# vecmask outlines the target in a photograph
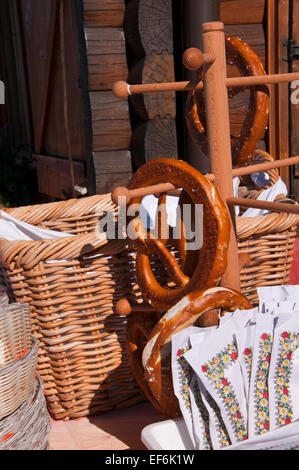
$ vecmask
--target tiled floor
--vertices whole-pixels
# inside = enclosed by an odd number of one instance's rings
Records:
[[[127,449],[138,450],[146,449],[140,439],[142,429],[149,424],[166,419],[156,411],[150,403],[146,402],[118,411],[108,412],[98,416],[72,421],[53,421],[50,439],[50,445],[52,450],[123,450]],[[297,240],[295,245],[294,256],[294,261],[290,279],[290,284],[299,284],[299,240]]]
[[[146,402],[122,410],[107,412],[101,415],[85,418],[79,420],[59,421],[53,421],[50,437],[50,444],[51,450],[123,450],[127,449],[138,450],[146,449],[140,439],[142,429],[149,424],[160,421],[165,420],[165,416],[160,415],[153,407],[150,403]]]

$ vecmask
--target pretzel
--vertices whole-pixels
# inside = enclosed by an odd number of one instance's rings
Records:
[[[144,347],[148,340],[155,326],[161,318],[162,314],[159,312],[151,312],[150,314],[147,312],[135,312],[128,317],[127,326],[127,341],[128,361],[133,375],[138,385],[148,399],[154,406],[155,408],[159,410],[159,405],[153,396],[151,391],[145,379],[142,363],[142,354]]]
[[[250,94],[249,107],[239,136],[231,139],[232,151],[232,160],[233,166],[240,166],[248,163],[249,159],[256,149],[257,144],[264,136],[268,121],[269,105],[269,94],[267,86],[250,86]],[[206,156],[209,156],[208,142],[206,130],[204,97],[202,90],[194,88],[188,95],[186,103],[186,121],[189,132],[195,142]],[[240,73],[245,76],[252,75],[265,75],[265,71],[259,58],[250,46],[234,36],[225,36],[225,41],[227,61],[232,64],[236,65]],[[244,87],[235,88],[229,89],[229,96],[232,97],[236,94],[245,89]],[[200,70],[198,79],[203,79],[203,72]]]
[[[192,325],[196,322],[196,326],[204,327],[218,324],[218,317],[212,309],[223,309],[227,310],[244,309],[249,309],[253,308],[251,302],[245,297],[235,290],[222,287],[214,287],[209,289],[190,293],[184,297],[162,317],[153,329],[143,350],[142,357],[142,364],[144,372],[144,378],[151,393],[146,394],[156,408],[161,412],[172,418],[180,416],[180,410],[178,401],[173,390],[171,366],[171,340],[173,335],[183,329]]]
[[[130,182],[128,190],[156,184],[167,181],[179,188],[183,188],[180,204],[188,201],[194,204],[203,204],[203,243],[201,249],[197,252],[188,253],[186,249],[186,242],[183,232],[181,240],[176,240],[180,258],[178,262],[172,253],[168,250],[164,239],[157,239],[144,231],[142,221],[137,217],[132,222],[137,238],[133,243],[134,247],[137,251],[136,264],[136,272],[137,282],[145,298],[151,306],[159,310],[166,311],[174,305],[183,297],[192,291],[217,285],[227,266],[227,252],[230,234],[230,220],[227,208],[214,185],[210,182],[200,173],[185,162],[167,158],[153,160],[140,168],[135,174]],[[151,254],[156,255],[162,262],[175,283],[175,288],[161,285],[156,278],[151,267]],[[128,209],[133,204],[140,205],[142,197],[132,199]],[[192,269],[189,268],[193,262]]]

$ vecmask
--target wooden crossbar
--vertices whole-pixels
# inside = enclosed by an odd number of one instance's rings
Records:
[[[240,206],[246,208],[255,208],[264,210],[268,210],[272,212],[299,214],[299,205],[290,203],[284,203],[265,201],[259,200],[255,200],[243,198],[231,197],[233,198],[227,198],[227,205]]]
[[[185,51],[183,59],[184,65],[191,70],[198,70],[204,63],[204,81],[191,81],[134,85],[130,85],[124,81],[115,83],[113,87],[114,94],[121,99],[133,94],[166,91],[188,91],[196,88],[205,90],[205,95],[207,130],[212,174],[206,176],[210,181],[214,181],[223,200],[227,203],[230,213],[232,224],[230,242],[228,253],[228,268],[222,278],[222,285],[232,287],[240,291],[240,283],[235,214],[232,206],[250,207],[279,212],[299,214],[299,205],[293,204],[272,202],[233,197],[233,177],[247,175],[256,172],[261,172],[276,168],[286,167],[299,163],[299,156],[277,161],[247,166],[240,168],[232,168],[228,97],[227,89],[234,87],[245,87],[274,84],[288,83],[299,79],[299,73],[239,77],[227,78],[224,26],[223,22],[211,22],[202,24],[203,36],[203,53],[195,48]],[[119,195],[125,196],[128,201],[133,197],[149,194],[157,194],[161,192],[176,191],[175,185],[167,183],[144,188],[140,188],[130,191],[126,188],[117,188],[111,196],[116,203]]]
[[[195,88],[200,89],[204,89],[204,82],[188,81],[161,83],[139,84],[129,84],[124,81],[117,81],[113,87],[113,93],[119,98],[126,98],[130,95],[156,92],[183,91],[189,91]],[[285,83],[289,83],[299,79],[299,73],[289,73],[273,75],[252,76],[227,78],[225,81],[227,88],[242,87],[276,84]]]

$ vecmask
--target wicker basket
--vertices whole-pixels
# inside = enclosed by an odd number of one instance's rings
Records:
[[[38,341],[34,338],[32,338],[32,344],[30,350],[19,360],[0,368],[0,419],[7,416],[12,413],[24,402],[31,396],[34,388],[34,377],[37,365],[38,347]]]
[[[237,235],[239,252],[245,252],[251,257],[252,261],[248,266],[242,269],[240,278],[242,291],[254,304],[258,304],[258,296],[256,288],[259,286],[276,285],[283,285],[288,283],[293,260],[293,250],[296,237],[297,224],[299,223],[299,216],[294,214],[276,213],[271,213],[267,215],[256,217],[237,217]],[[269,185],[264,188],[256,187],[249,176],[241,178],[239,193],[240,197],[257,198],[261,191],[270,187],[276,183],[279,177],[279,173],[277,169],[268,170],[269,178]],[[251,160],[250,164],[253,164],[273,161],[272,157],[267,153],[263,151],[257,151]],[[295,202],[286,198],[285,196],[280,195],[274,200],[294,204]]]
[[[9,304],[9,298],[7,290],[5,287],[0,285],[0,308]]]
[[[3,282],[18,302],[30,303],[33,334],[40,340],[38,370],[45,384],[45,392],[50,412],[55,419],[77,418],[131,405],[145,399],[134,380],[128,362],[126,346],[126,318],[117,315],[114,308],[116,301],[123,297],[141,296],[135,283],[134,254],[130,253],[122,241],[109,241],[96,235],[95,227],[100,217],[106,213],[116,211],[109,194],[77,200],[63,201],[49,204],[17,208],[9,211],[11,215],[26,222],[40,227],[72,233],[75,237],[33,242],[10,242],[0,239],[0,266]],[[250,265],[241,272],[242,291],[252,299],[256,298],[256,286],[271,284],[286,284],[290,270],[297,217],[278,214],[262,217],[259,226],[257,220],[238,218],[238,228],[239,250],[255,256]]]
[[[38,373],[34,382],[34,388],[28,399],[23,403],[11,414],[0,421],[0,450],[49,450],[49,437],[51,426],[51,420],[48,412],[44,395],[44,386]]]
[[[30,313],[29,304],[15,303],[8,305],[0,306],[0,368],[10,364],[18,360],[29,351],[32,345],[32,337]]]
[[[38,370],[45,384],[45,392],[50,412],[55,419],[77,418],[127,406],[145,399],[133,378],[128,362],[126,344],[126,318],[116,315],[114,305],[120,298],[130,296],[134,275],[133,258],[122,241],[107,241],[105,236],[96,236],[95,227],[100,217],[108,212],[115,212],[115,207],[108,195],[14,209],[9,211],[11,215],[26,222],[40,227],[63,231],[77,235],[67,238],[29,242],[11,242],[0,239],[0,266],[3,283],[13,294],[16,301],[30,303],[33,335],[40,341],[38,363]]]

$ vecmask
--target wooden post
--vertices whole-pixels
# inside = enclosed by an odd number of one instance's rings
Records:
[[[183,32],[183,46],[185,50],[191,47],[196,47],[202,50],[202,24],[207,22],[218,21],[220,20],[220,0],[185,0],[182,2],[177,2],[182,4],[182,10],[181,14],[184,22]],[[185,158],[188,163],[203,173],[210,172],[210,162],[195,143],[188,131],[184,137]],[[183,80],[193,80],[196,75],[194,72],[184,69],[183,74]],[[180,99],[182,100],[182,113],[184,113],[185,101],[186,96]]]
[[[211,166],[211,170],[215,177],[215,184],[218,189],[221,196],[224,201],[233,196],[232,162],[229,117],[228,91],[226,85],[226,56],[225,47],[224,24],[220,22],[203,23],[203,41],[204,53],[215,55],[216,60],[211,65],[204,65],[205,73],[205,89],[207,124],[207,132],[209,140],[209,147]],[[240,280],[235,218],[234,208],[229,208],[232,223],[231,230],[231,235],[228,253],[228,268],[224,274],[221,281],[223,286],[230,287],[240,291]]]

